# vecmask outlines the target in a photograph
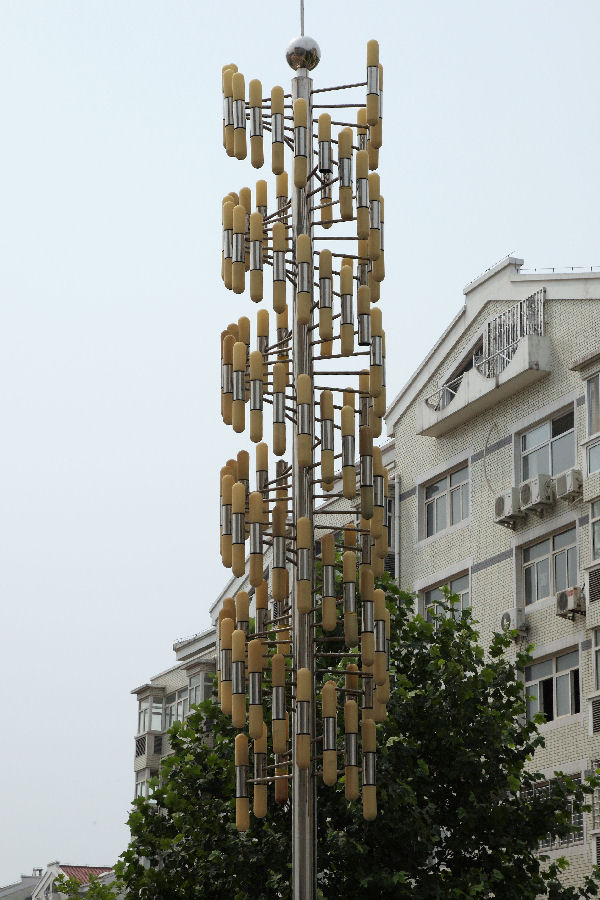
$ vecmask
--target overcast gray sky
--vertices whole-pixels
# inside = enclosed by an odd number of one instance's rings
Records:
[[[290,78],[283,51],[298,31],[298,2],[222,3],[144,0],[3,0],[0,4],[0,200],[1,558],[0,687],[3,733],[0,749],[0,885],[56,858],[68,863],[112,864],[126,844],[136,710],[130,690],[173,662],[172,641],[207,627],[209,605],[225,582],[218,556],[218,469],[239,446],[219,419],[219,331],[251,306],[223,289],[219,280],[221,195],[266,175],[226,157],[221,145],[220,66],[233,59],[248,78],[260,77],[266,90]],[[524,256],[526,266],[598,265],[598,140],[599,139],[597,43],[600,9],[596,2],[379,2],[306,0],[306,31],[319,40],[324,58],[314,75],[318,86],[364,80],[366,39],[378,36],[385,70],[384,142],[380,170],[386,202],[386,279],[382,293],[388,342],[388,395],[391,399],[462,304],[463,285],[512,250]]]

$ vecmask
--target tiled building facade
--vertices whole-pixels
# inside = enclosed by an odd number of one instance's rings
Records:
[[[465,305],[425,361],[391,405],[387,415],[388,434],[394,437],[399,484],[399,579],[402,586],[417,593],[421,614],[435,602],[440,584],[449,584],[471,608],[485,646],[506,612],[522,631],[521,643],[533,642],[535,663],[526,674],[531,713],[542,710],[548,720],[542,727],[547,746],[536,754],[535,766],[550,778],[556,769],[581,775],[600,759],[600,590],[600,413],[598,404],[600,360],[600,273],[530,274],[521,271],[522,261],[508,258],[465,288]],[[572,860],[574,875],[600,858],[600,818],[596,813],[575,824],[569,845],[549,849],[550,854],[566,853]]]

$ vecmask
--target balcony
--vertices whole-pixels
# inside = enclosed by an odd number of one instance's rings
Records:
[[[550,372],[551,347],[548,337],[542,334],[527,334],[490,355],[475,357],[472,367],[434,392],[417,409],[417,434],[438,437],[443,435],[544,377]]]

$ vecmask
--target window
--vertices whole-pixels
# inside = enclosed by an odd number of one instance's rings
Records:
[[[579,651],[575,650],[540,662],[535,663],[525,668],[525,691],[527,698],[527,717],[530,721],[539,712],[544,714],[547,722],[565,716],[577,714],[580,710]]]
[[[210,673],[206,672],[194,674],[190,679],[189,706],[200,704],[204,700],[211,696],[212,688],[212,681]]]
[[[147,782],[146,777],[145,770],[141,770],[136,773],[135,794],[135,798],[142,796],[147,796]]]
[[[596,373],[592,378],[588,379],[586,385],[587,415],[587,432],[588,438],[600,432],[600,373]]]
[[[600,471],[600,441],[588,447],[587,452],[587,456],[588,474],[593,474],[598,471]]]
[[[570,411],[541,424],[521,435],[521,481],[525,481],[539,474],[556,475],[561,473],[574,466],[575,458],[574,411]]]
[[[461,468],[445,475],[436,481],[425,486],[425,508],[426,536],[430,537],[467,518],[469,514],[469,488],[468,483],[469,471],[468,464]]]
[[[165,697],[165,729],[169,729],[175,720],[176,706],[176,693],[171,693]]]
[[[577,564],[576,527],[569,529],[523,549],[522,553],[523,565],[523,580],[525,599],[525,605],[529,605],[541,599],[555,594],[559,591],[577,585]]]
[[[556,849],[565,847],[582,842],[584,837],[583,822],[583,812],[575,813],[572,800],[570,802],[570,809],[571,831],[562,837],[548,835],[539,842],[539,849]],[[532,795],[547,795],[550,793],[552,782],[548,781],[534,786],[532,791],[527,790],[521,792],[521,796],[525,798]],[[580,782],[581,776],[576,774],[568,776],[574,781]]]
[[[600,499],[591,503],[591,515],[590,519],[592,547],[592,559],[596,560],[600,559]]]
[[[594,630],[594,668],[595,690],[600,692],[600,628]]]
[[[391,498],[385,498],[384,515],[384,524],[387,528],[388,542],[388,550],[392,549],[394,544],[394,500]]]
[[[147,698],[141,701],[139,705],[138,722],[138,734],[142,734],[149,730],[162,731],[162,699],[155,697],[153,698]]]
[[[467,573],[450,581],[448,585],[452,594],[458,596],[459,600],[454,604],[452,613],[455,619],[459,620],[461,616],[462,611],[470,606],[469,574]],[[425,591],[425,615],[428,621],[432,621],[432,614],[437,612],[438,603],[446,601],[441,586]]]
[[[187,687],[177,691],[177,696],[176,717],[178,721],[183,721],[187,715],[189,710],[188,691]]]

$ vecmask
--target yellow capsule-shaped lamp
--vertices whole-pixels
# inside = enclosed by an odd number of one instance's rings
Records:
[[[334,632],[337,626],[337,604],[335,582],[335,544],[333,534],[327,533],[322,536],[321,541],[322,567],[322,578],[323,582],[322,593],[322,627],[325,632]]]
[[[337,693],[335,681],[331,680],[323,684],[322,695],[323,748],[323,780],[326,785],[333,786],[337,781]]]
[[[380,197],[380,177],[376,172],[369,174],[369,189],[370,219],[368,251],[369,258],[373,261],[378,260],[381,250],[381,220]]]
[[[358,706],[355,700],[351,699],[346,701],[344,708],[345,740],[345,796],[348,801],[356,801],[359,796],[359,787],[358,740]]]
[[[236,433],[243,433],[245,426],[245,411],[246,391],[245,387],[246,355],[247,350],[246,344],[241,341],[236,341],[233,347],[233,359],[232,376],[233,380],[232,401],[232,422],[233,428]]]
[[[226,287],[230,290],[232,289],[232,266],[233,244],[233,213],[235,204],[230,198],[223,203],[222,210],[223,232],[222,274],[223,280]]]
[[[353,287],[354,283],[352,266],[342,264],[340,278],[341,310],[341,323],[340,327],[341,347],[341,352],[343,356],[351,356],[354,351],[354,325],[353,302]]]
[[[232,489],[236,479],[230,474],[223,476],[221,487],[222,499],[222,536],[221,541],[222,559],[223,565],[227,568],[231,568],[232,564]]]
[[[245,486],[240,480],[233,485],[232,492],[232,569],[233,573],[236,577],[240,577],[245,574]]]
[[[223,71],[222,80],[223,85],[224,107],[225,114],[224,123],[224,144],[227,154],[231,157],[235,156],[234,147],[234,133],[233,110],[233,75],[237,71],[237,67],[231,66]]]
[[[374,510],[370,528],[372,537],[376,539],[380,537],[382,532],[384,516],[384,469],[381,450],[379,446],[373,446],[373,477],[374,499]]]
[[[377,40],[369,40],[367,44],[367,96],[366,100],[367,118],[368,125],[373,126],[377,125],[379,118],[379,46]]]
[[[262,216],[259,212],[255,212],[250,215],[250,257],[249,261],[250,269],[250,293],[251,299],[255,302],[260,302],[263,298],[263,260],[262,256],[263,244],[263,221]]]
[[[233,618],[223,618],[221,625],[221,709],[224,714],[231,715],[232,709],[232,636],[235,626]]]
[[[262,530],[263,514],[263,497],[261,492],[256,491],[250,494],[249,501],[250,556],[249,557],[249,576],[250,586],[257,587],[262,584],[264,567],[263,552]]]
[[[321,189],[321,226],[327,229],[331,227],[333,216],[333,205],[331,201],[331,188],[328,183],[331,178],[333,169],[331,135],[331,116],[327,113],[322,113],[319,117],[318,124],[319,158],[319,168],[323,181]]]
[[[282,363],[275,363],[273,370],[273,451],[276,456],[281,456],[285,453],[286,445],[285,404],[285,390],[287,378],[287,367]]]
[[[252,739],[258,740],[262,737],[264,724],[263,715],[262,686],[263,652],[263,642],[258,639],[248,642],[248,664],[249,706],[249,734]]]
[[[238,831],[243,832],[248,830],[249,825],[248,769],[248,762],[249,758],[248,747],[248,740],[247,736],[243,734],[238,734],[235,739],[236,792],[236,827]]]
[[[307,149],[308,145],[307,136],[307,104],[305,98],[297,98],[294,102],[294,186],[301,189],[306,187],[307,179]]]
[[[282,313],[286,308],[286,268],[285,255],[287,248],[287,240],[286,229],[283,223],[279,222],[275,222],[273,226],[273,308],[276,313]]]
[[[223,356],[223,374],[222,397],[222,415],[224,423],[232,426],[233,379],[233,350],[235,343],[234,335],[226,334],[223,340],[222,350]]]
[[[271,661],[272,696],[272,730],[273,752],[277,754],[285,754],[288,748],[288,728],[285,704],[285,656],[279,652],[272,656]]]
[[[367,285],[361,285],[358,289],[358,300],[357,304],[358,320],[358,342],[359,346],[371,347],[371,325],[370,314],[371,310],[370,291]]]
[[[245,656],[246,636],[243,630],[235,629],[232,635],[232,723],[234,727],[241,729],[245,727],[246,723],[245,667]]]
[[[358,628],[356,598],[356,552],[351,550],[346,550],[343,555],[343,591],[344,613],[344,638],[347,646],[352,647],[358,645]]]
[[[272,141],[272,170],[273,174],[278,175],[283,171],[284,165],[284,92],[282,87],[276,85],[271,92],[271,119]]]
[[[234,134],[234,154],[237,159],[245,159],[247,154],[246,131],[245,83],[244,75],[238,72],[232,76],[233,102]]]
[[[297,670],[296,691],[296,713],[295,717],[296,727],[296,763],[300,769],[309,769],[311,761],[311,742],[310,711],[312,695],[312,674],[308,668],[301,668]]]
[[[352,128],[343,128],[338,135],[338,166],[339,188],[340,216],[345,222],[353,219],[353,207],[352,196],[353,192],[352,165],[353,157],[352,132]]]
[[[380,217],[380,233],[379,237],[380,245],[380,251],[379,255],[373,264],[373,279],[379,284],[384,280],[385,274],[384,245],[384,198],[380,193],[380,207],[379,211]]]
[[[246,230],[246,211],[244,206],[240,204],[234,207],[233,214],[233,245],[232,268],[232,287],[234,292],[239,294],[244,292],[245,284],[245,252]]]
[[[333,340],[332,310],[333,304],[332,277],[332,255],[330,250],[321,250],[319,257],[319,335],[322,340],[329,341]]]
[[[263,383],[263,394],[268,390],[268,357],[269,335],[269,312],[265,309],[259,309],[257,313],[257,349],[262,352],[263,362],[263,373],[262,377]]]
[[[272,592],[274,601],[282,601],[288,596],[288,589],[286,559],[286,529],[287,507],[285,503],[278,500],[273,507],[272,518],[273,544],[272,577]]]
[[[296,593],[296,603],[298,612],[302,614],[309,614],[312,604],[312,568],[311,564],[312,532],[310,520],[305,517],[299,517],[297,521],[297,570]]]
[[[374,602],[373,598],[374,590],[374,580],[373,571],[371,565],[367,565],[361,564],[359,568],[359,582],[361,598],[362,627],[361,636],[361,658],[364,665],[372,666],[374,662]]]
[[[355,498],[356,494],[355,442],[355,413],[353,408],[346,404],[341,411],[342,441],[342,466],[343,494],[345,498],[351,500]]]
[[[263,143],[262,108],[262,87],[261,83],[258,79],[254,79],[249,82],[250,139],[251,157],[251,163],[254,168],[261,168],[264,162]]]
[[[300,374],[297,379],[297,424],[298,428],[297,439],[297,448],[298,464],[302,467],[309,467],[312,463],[312,445],[313,441],[312,432],[312,389],[310,376],[306,374]]]
[[[321,453],[321,486],[326,491],[332,490],[334,485],[334,415],[333,395],[332,392],[328,390],[323,390],[320,395],[321,443],[320,447]]]
[[[367,240],[369,237],[369,181],[368,158],[367,151],[362,150],[357,152],[356,157],[356,206],[357,228],[357,235],[360,240]]]
[[[251,352],[249,363],[250,385],[250,438],[252,442],[257,443],[262,440],[263,432],[263,356],[259,350]]]
[[[312,253],[310,236],[306,234],[298,235],[296,251],[297,255],[297,291],[296,295],[297,311],[297,321],[299,325],[309,325],[311,320],[312,283],[313,279],[312,268]]]
[[[366,821],[373,821],[377,815],[377,806],[375,776],[376,732],[375,722],[370,718],[362,721],[362,741],[363,775],[362,795],[363,807],[363,815]]]
[[[361,512],[364,518],[370,520],[373,515],[374,502],[373,493],[373,437],[371,427],[367,425],[359,428],[360,477]]]
[[[264,818],[267,813],[267,783],[256,783],[261,779],[266,778],[267,772],[266,766],[267,750],[267,730],[266,725],[263,721],[260,737],[254,740],[253,748],[254,766],[253,814],[257,818]]]
[[[370,128],[370,141],[374,150],[379,150],[382,145],[382,108],[383,86],[383,67],[380,62],[379,67],[379,117],[377,123]]]
[[[383,590],[378,588],[374,592],[374,619],[375,637],[374,660],[373,667],[374,680],[377,688],[385,684],[387,665],[386,638],[385,639],[386,617],[385,594]]]
[[[383,351],[382,328],[382,316],[381,309],[377,307],[372,309],[371,314],[371,359],[369,385],[370,393],[372,398],[377,398],[381,392],[383,385]]]

